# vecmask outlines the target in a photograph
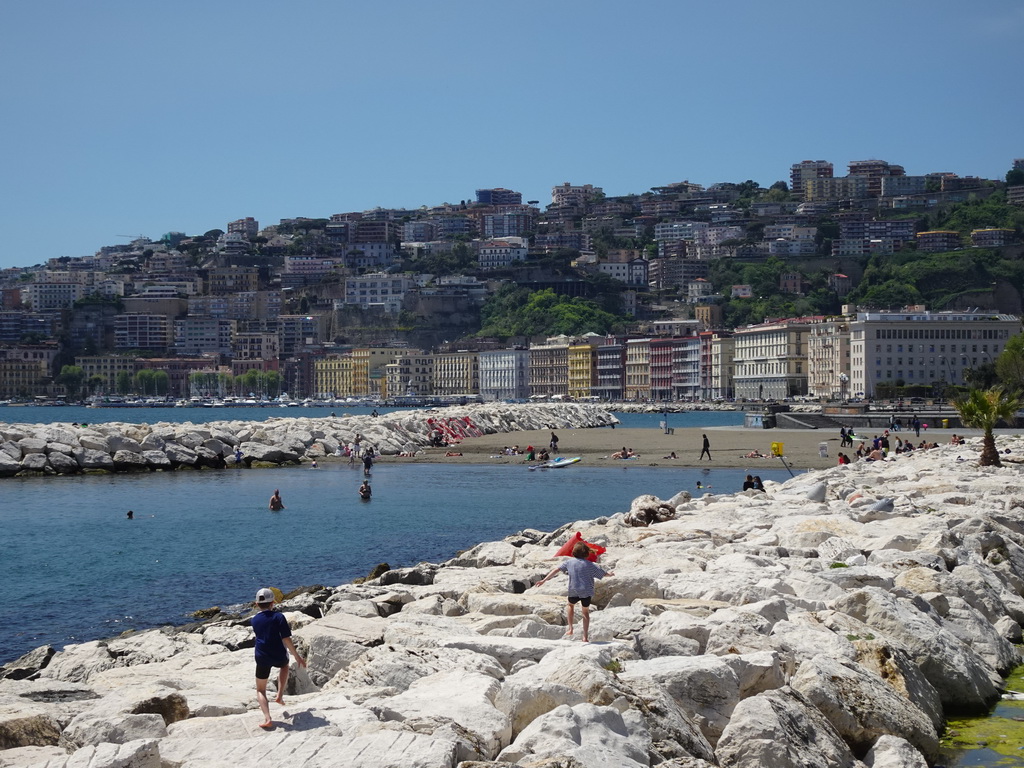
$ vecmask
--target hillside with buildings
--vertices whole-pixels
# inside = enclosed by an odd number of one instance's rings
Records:
[[[990,374],[1008,339],[1019,333],[1024,289],[1024,160],[1016,160],[1005,179],[984,179],[939,172],[915,176],[884,160],[851,161],[842,177],[827,160],[793,163],[788,179],[764,188],[752,181],[704,186],[685,181],[615,198],[591,184],[555,186],[545,207],[509,189],[478,189],[474,200],[410,209],[376,209],[264,224],[245,217],[199,235],[174,233],[101,248],[95,255],[0,271],[0,399],[136,393],[172,397],[246,395],[324,398],[480,395],[485,399],[562,397],[670,401],[931,395]]]

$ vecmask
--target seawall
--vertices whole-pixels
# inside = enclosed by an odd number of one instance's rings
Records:
[[[570,404],[507,405],[494,404],[396,412],[377,417],[367,415],[318,418],[277,418],[263,422],[223,421],[198,424],[139,424],[115,422],[83,426],[68,424],[0,424],[0,478],[18,475],[57,475],[87,472],[116,472],[219,468],[236,463],[236,452],[241,451],[240,463],[248,467],[294,463],[334,454],[340,446],[353,443],[360,435],[362,447],[373,446],[378,454],[412,453],[431,444],[432,432],[452,440],[476,435],[538,429],[563,429],[596,427],[614,424],[618,420],[601,406]]]

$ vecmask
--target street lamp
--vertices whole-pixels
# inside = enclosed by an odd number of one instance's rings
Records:
[[[841,398],[840,398],[844,403],[846,400],[846,388],[849,381],[849,376],[845,373],[840,373],[838,377],[840,384],[840,392]]]

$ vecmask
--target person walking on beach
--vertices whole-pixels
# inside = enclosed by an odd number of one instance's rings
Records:
[[[574,612],[576,602],[582,605],[582,642],[589,642],[589,609],[595,590],[594,579],[615,575],[612,571],[605,571],[596,564],[587,559],[592,551],[584,542],[579,542],[573,547],[572,558],[568,558],[553,569],[534,586],[540,586],[560,572],[565,572],[569,577],[567,613],[568,628],[564,636],[571,640],[574,636]]]
[[[550,449],[553,454],[557,453],[558,449],[558,437],[552,430],[549,445]]]
[[[267,588],[261,588],[256,595],[256,604],[260,611],[250,621],[256,637],[255,648],[257,700],[264,719],[259,728],[268,729],[273,727],[266,690],[272,666],[280,669],[278,677],[276,703],[284,705],[284,693],[289,674],[289,651],[300,667],[306,667],[306,661],[297,651],[291,639],[291,631],[287,620],[283,614],[273,611],[275,599],[273,591]]]
[[[276,488],[269,501],[269,509],[273,511],[279,511],[285,508],[279,490]]]
[[[710,443],[708,438],[706,434],[703,435],[702,451],[698,460],[702,460],[705,454],[710,462],[712,460],[710,450]]]

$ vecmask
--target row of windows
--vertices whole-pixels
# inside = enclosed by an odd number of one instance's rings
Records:
[[[889,329],[876,329],[875,339],[1006,339],[1009,335],[1009,329],[1003,329],[926,328],[893,328]]]
[[[989,345],[984,343],[981,347],[981,352],[985,354],[989,354]],[[964,354],[968,353],[967,344],[960,345],[959,353]],[[936,353],[936,344],[927,345],[929,353]],[[938,345],[938,352],[941,354],[946,352],[946,344]],[[971,347],[971,353],[978,353],[980,345],[974,344]],[[992,348],[992,354],[999,354],[999,346],[993,343]],[[957,354],[956,345],[949,345],[949,353]],[[911,344],[907,346],[907,352],[911,353],[915,352],[915,345]],[[897,353],[902,353],[904,344],[895,345]],[[925,352],[925,345],[921,344],[917,346],[917,352]],[[882,345],[879,344],[875,346],[875,353],[882,353]],[[886,345],[885,351],[889,353],[893,352],[893,345]]]

